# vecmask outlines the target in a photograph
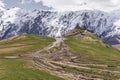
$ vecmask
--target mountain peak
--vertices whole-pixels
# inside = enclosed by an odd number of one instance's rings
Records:
[[[10,14],[6,14],[2,15],[2,24],[0,27],[4,26],[4,30],[1,33],[1,39],[7,38],[11,36],[13,36],[19,34],[27,33],[28,34],[35,34],[47,36],[56,37],[61,37],[68,32],[74,29],[77,24],[81,29],[84,29],[92,32],[103,39],[111,44],[114,42],[115,42],[119,43],[118,39],[119,39],[120,32],[119,31],[119,26],[116,26],[114,23],[119,20],[119,19],[115,17],[108,13],[96,10],[91,10],[73,11],[66,12],[48,11],[43,11],[35,10],[31,12],[26,12],[23,10],[19,8],[15,8],[8,10],[5,12]],[[114,41],[113,39],[114,37]]]

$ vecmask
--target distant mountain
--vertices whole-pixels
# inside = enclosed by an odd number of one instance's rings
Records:
[[[103,39],[108,43],[112,44],[116,44],[120,43],[120,26],[118,25],[113,24],[118,21],[120,17],[115,17],[118,15],[113,15],[113,14],[100,11],[96,10],[90,10],[72,11],[66,12],[48,11],[43,11],[35,10],[31,12],[27,12],[21,9],[17,8],[12,8],[14,9],[6,10],[6,13],[3,14],[1,18],[1,22],[0,26],[2,30],[0,32],[0,38],[3,39],[19,34],[35,34],[47,36],[56,37],[60,37],[62,36],[71,30],[75,28],[76,25],[78,25],[82,28],[86,28],[86,29],[91,31],[98,36]]]

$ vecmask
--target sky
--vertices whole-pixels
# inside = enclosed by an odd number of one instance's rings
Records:
[[[43,2],[42,1],[36,2],[33,0],[0,0],[4,3],[5,7],[5,8],[9,9],[10,8],[17,7],[22,8],[28,10],[33,10],[35,9],[48,10],[52,8],[44,5],[43,6]]]
[[[22,8],[29,10],[39,9],[44,10],[48,10],[52,9],[62,11],[70,11],[81,10],[86,9],[93,10],[95,9],[104,11],[109,12],[115,10],[120,9],[120,0],[0,0],[0,7],[1,5],[4,6],[5,4],[5,8],[19,7]]]

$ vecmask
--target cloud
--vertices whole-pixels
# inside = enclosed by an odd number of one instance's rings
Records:
[[[2,0],[0,0],[0,7],[4,7],[5,6]]]
[[[23,5],[19,5],[23,7],[23,8],[27,8],[28,10],[32,9],[30,10],[38,9],[43,10],[47,10],[51,9],[51,7],[45,6],[42,1],[38,1],[38,2],[34,0],[21,0],[21,4]]]
[[[0,0],[0,10],[4,11],[5,9],[4,10],[5,5],[2,0]]]
[[[119,3],[119,0],[110,0],[110,2],[114,5],[119,5],[120,1]]]
[[[30,3],[34,0],[21,0],[22,5],[23,4]]]
[[[96,9],[106,11],[108,12],[116,9],[120,9],[120,4],[119,6],[120,2],[119,0],[35,0],[33,1],[38,2],[42,1],[45,5],[50,6],[52,6],[54,9],[62,11],[60,10],[64,11],[69,10],[74,10],[89,9]]]
[[[3,3],[4,1],[6,5],[5,6],[5,7],[9,8],[14,7],[26,8],[24,9],[32,10],[36,8],[37,9],[41,9],[48,10],[53,8],[54,10],[65,11],[69,11],[82,10],[86,9],[93,10],[95,9],[104,11],[109,12],[115,10],[120,9],[120,1],[118,0],[0,0],[0,5],[3,6],[5,5]]]
[[[46,7],[43,3],[43,2],[38,1],[40,2],[36,2],[33,0],[4,0],[2,1],[6,4],[5,7],[6,9],[16,7],[22,8],[26,10],[32,10],[36,9],[41,10],[48,10],[52,8],[47,6]]]

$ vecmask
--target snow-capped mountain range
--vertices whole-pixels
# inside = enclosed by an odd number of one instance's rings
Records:
[[[18,8],[12,8],[8,10],[4,10],[0,9],[0,39],[4,39],[15,35],[22,34],[36,34],[53,37],[60,37],[64,35],[66,33],[75,28],[78,23],[81,28],[82,28],[85,26],[87,30],[92,30],[94,33],[95,34],[104,40],[108,43],[113,44],[119,44],[120,42],[120,26],[119,24],[120,20],[120,16],[116,14],[120,13],[119,12],[115,13],[116,12],[107,13],[102,11],[96,10],[89,10],[71,11],[66,12],[48,11],[41,11],[37,10],[31,11],[26,11],[22,9]]]

